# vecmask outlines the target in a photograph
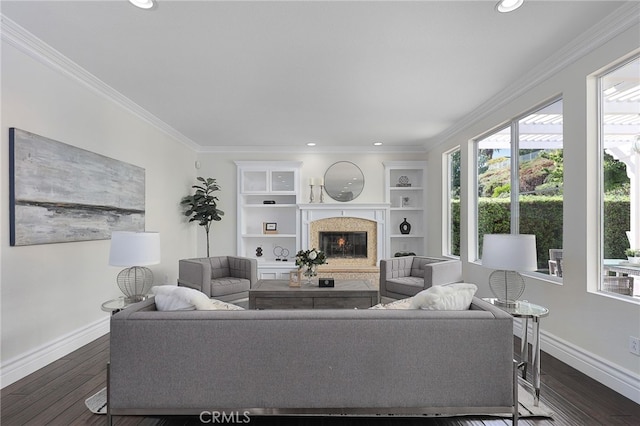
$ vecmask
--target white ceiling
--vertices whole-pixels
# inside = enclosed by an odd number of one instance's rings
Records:
[[[494,12],[495,1],[258,1],[215,1],[157,0],[157,7],[147,11],[133,7],[125,0],[93,1],[0,1],[1,13],[173,129],[181,140],[201,151],[271,149],[307,150],[306,142],[317,142],[316,151],[373,150],[372,142],[384,142],[384,150],[424,150],[440,140],[438,136],[451,131],[496,94],[515,84],[623,4],[617,1],[526,1],[524,7],[508,15]]]

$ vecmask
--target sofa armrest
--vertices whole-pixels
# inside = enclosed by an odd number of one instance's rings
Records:
[[[228,256],[229,264],[230,271],[231,275],[237,278],[242,278],[250,280],[250,286],[253,287],[257,281],[257,260],[251,258],[235,256]]]
[[[424,289],[437,285],[442,285],[454,283],[462,281],[462,263],[458,260],[444,260],[444,261],[426,264],[424,266]]]
[[[202,292],[211,297],[211,265],[207,260],[199,259],[184,259],[179,261],[179,267],[178,284],[182,286],[193,288]]]

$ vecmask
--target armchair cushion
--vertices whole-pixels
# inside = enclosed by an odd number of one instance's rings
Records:
[[[229,277],[222,278],[216,279],[211,279],[210,297],[213,297],[226,295],[236,293],[247,292],[250,288],[250,282],[248,279]]]
[[[391,292],[396,293],[407,295],[415,294],[424,289],[424,278],[411,276],[407,276],[409,277],[405,277],[390,279],[386,279],[386,289]]]
[[[227,256],[220,256],[218,257],[213,257],[207,258],[210,264],[211,270],[211,279],[216,279],[224,277],[229,277],[233,275],[230,272],[229,261]]]

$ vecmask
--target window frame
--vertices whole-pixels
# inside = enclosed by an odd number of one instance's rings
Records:
[[[637,296],[619,294],[603,290],[603,284],[605,273],[604,263],[605,259],[604,247],[605,233],[605,186],[604,177],[605,131],[604,114],[605,116],[603,90],[603,79],[608,75],[630,64],[635,61],[640,61],[640,52],[629,57],[624,58],[613,63],[594,75],[596,83],[596,100],[597,140],[597,147],[598,151],[597,156],[598,184],[598,245],[597,249],[598,263],[598,272],[597,287],[595,290],[595,294],[635,303],[639,303]]]
[[[473,147],[474,194],[473,198],[475,206],[474,215],[475,250],[473,263],[481,264],[480,251],[479,218],[479,191],[478,160],[479,143],[485,138],[510,128],[510,148],[511,152],[510,165],[511,169],[510,178],[511,189],[510,194],[510,234],[519,234],[520,222],[520,207],[519,203],[520,189],[519,185],[520,169],[519,155],[512,155],[520,150],[519,135],[520,129],[519,121],[562,100],[563,130],[564,135],[564,98],[562,92],[534,106],[520,114],[483,133],[472,139]],[[522,275],[529,275],[541,279],[559,284],[563,284],[563,278],[535,271],[522,272]],[[565,225],[563,220],[562,238],[564,242],[564,231]],[[564,152],[564,141],[562,149]]]
[[[443,216],[445,219],[446,226],[443,227],[443,245],[442,252],[444,256],[460,259],[461,255],[459,254],[454,254],[452,249],[453,241],[453,235],[452,220],[453,218],[451,206],[452,178],[452,155],[457,152],[459,154],[461,163],[462,150],[460,145],[448,150],[443,153],[443,168],[445,175],[443,180],[444,184],[443,205]],[[461,228],[461,208],[458,227]],[[461,202],[461,196],[459,196],[459,202]],[[460,175],[462,170],[460,164]]]

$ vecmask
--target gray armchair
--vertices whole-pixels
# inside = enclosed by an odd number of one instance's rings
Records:
[[[234,256],[219,256],[215,257],[184,259],[179,261],[178,285],[193,288],[204,293],[209,297],[228,302],[248,297],[248,291],[257,281],[257,263],[256,259]]]
[[[417,256],[405,256],[380,260],[380,280],[379,291],[381,296],[397,299],[407,298],[413,296],[419,292],[434,285],[443,285],[462,281],[461,261]]]

